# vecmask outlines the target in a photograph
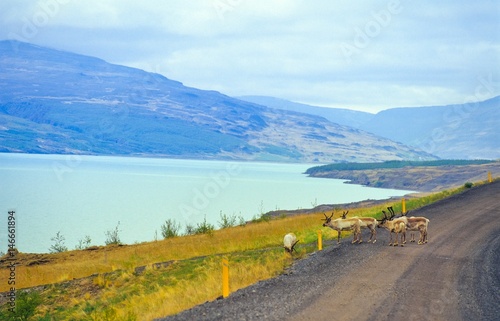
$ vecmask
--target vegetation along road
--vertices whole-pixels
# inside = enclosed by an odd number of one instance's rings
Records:
[[[430,219],[429,230],[429,243],[422,245],[409,243],[404,247],[388,247],[388,231],[378,228],[378,241],[374,244],[364,243],[357,245],[351,244],[349,239],[344,239],[341,244],[328,246],[302,260],[298,260],[287,272],[275,278],[260,282],[231,294],[228,298],[205,303],[194,308],[161,320],[475,320],[499,320],[500,313],[500,180],[492,183],[476,187],[446,199],[411,212],[415,216],[424,216]],[[363,236],[366,242],[368,233],[365,229]],[[322,223],[318,217],[318,227]]]

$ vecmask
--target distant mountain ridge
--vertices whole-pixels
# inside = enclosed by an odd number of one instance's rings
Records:
[[[382,111],[377,114],[368,122],[364,124],[359,128],[373,133],[426,151],[442,158],[453,159],[500,159],[500,96],[480,102],[445,106],[428,107],[394,108]]]
[[[279,110],[229,97],[217,92],[190,88],[160,75],[133,68],[110,64],[100,59],[14,41],[0,41],[0,152],[109,155],[127,155],[190,158],[252,160],[300,162],[379,161],[395,159],[434,159],[432,155],[357,129],[333,123],[322,117],[287,110]]]
[[[351,127],[357,128],[371,120],[374,116],[374,114],[354,110],[339,108],[333,108],[321,107],[298,103],[273,97],[265,96],[241,96],[236,98],[246,101],[255,103],[273,108],[293,111],[316,115],[323,117],[332,122]]]
[[[260,96],[243,96],[241,99],[275,108],[308,113],[324,117],[333,122],[357,128],[422,150],[445,159],[500,159],[500,96],[483,101],[464,104],[439,106],[392,108],[373,114],[337,108],[328,108],[306,105],[272,97]]]

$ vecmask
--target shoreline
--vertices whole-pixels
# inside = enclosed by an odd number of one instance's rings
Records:
[[[348,209],[364,207],[370,207],[375,206],[386,203],[399,201],[403,198],[408,199],[422,196],[428,193],[410,193],[401,197],[395,196],[389,198],[377,200],[369,199],[353,202],[348,203],[328,204],[322,204],[317,206],[313,208],[306,209],[290,210],[278,210],[267,212],[265,215],[271,218],[279,217],[284,215],[289,216],[307,214],[315,214],[321,212],[326,212],[338,209]]]
[[[355,184],[370,187],[417,191],[421,193],[437,192],[448,189],[462,186],[468,182],[475,182],[487,180],[489,172],[494,177],[500,177],[500,162],[494,162],[494,163],[478,165],[455,165],[411,167],[410,166],[401,168],[389,169],[344,170],[335,170],[320,172],[309,174],[310,177],[340,179],[346,180],[345,184]]]

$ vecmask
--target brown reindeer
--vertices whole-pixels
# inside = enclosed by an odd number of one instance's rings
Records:
[[[427,243],[427,231],[430,220],[424,217],[418,217],[410,216],[412,217],[407,217],[408,212],[400,214],[402,215],[398,218],[405,220],[407,230],[412,231],[410,235],[411,237],[410,242],[415,242],[415,236],[413,231],[419,231],[420,237],[418,243],[420,245]],[[391,213],[391,220],[396,216],[392,207],[388,207],[388,209]],[[406,244],[406,239],[405,242]]]
[[[389,246],[398,246],[399,244],[398,242],[399,234],[401,234],[401,247],[406,243],[406,219],[398,218],[394,220],[390,220],[387,216],[385,211],[382,211],[384,218],[380,221],[378,221],[378,227],[384,227],[389,231],[390,235]],[[392,241],[392,233],[395,233],[395,242]]]
[[[368,241],[368,243],[372,242],[372,240],[374,244],[376,241],[376,228],[378,224],[376,219],[371,217],[358,217],[356,216],[352,218],[356,218],[361,221],[360,228],[363,229],[367,228],[369,229],[371,233],[370,238]],[[346,217],[349,211],[344,211],[342,215],[342,219],[346,219]],[[362,234],[361,237],[361,243],[362,241]]]

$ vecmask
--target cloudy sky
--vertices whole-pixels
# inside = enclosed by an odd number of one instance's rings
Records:
[[[193,87],[216,90],[229,95],[266,95],[314,105],[348,108],[372,112],[392,107],[452,104],[482,100],[498,95],[500,91],[500,2],[496,0],[421,1],[395,0],[385,1],[297,0],[73,0],[2,0],[0,4],[0,39],[15,39],[101,58],[109,62],[135,67],[159,73]]]

